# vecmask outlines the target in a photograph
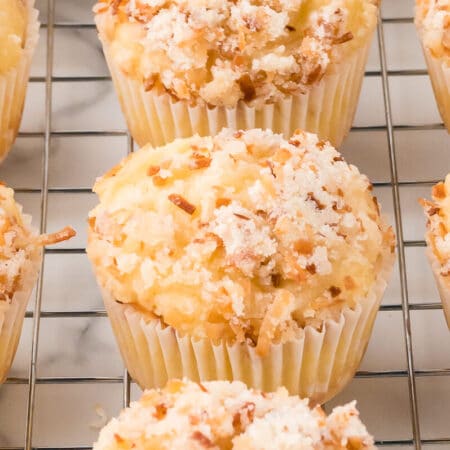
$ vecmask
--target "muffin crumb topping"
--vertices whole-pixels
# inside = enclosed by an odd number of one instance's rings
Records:
[[[422,35],[423,43],[425,47],[429,50],[434,57],[439,58],[445,58],[450,65],[450,0],[416,0],[416,23]]]
[[[0,74],[3,74],[16,66],[19,60],[22,55],[25,44],[27,23],[27,10],[23,0],[0,0]]]
[[[204,382],[204,390],[196,383],[186,381],[172,380],[162,389],[146,391],[138,402],[134,402],[100,432],[99,440],[94,444],[94,450],[113,450],[137,448],[152,448],[178,450],[219,449],[246,450],[281,450],[305,448],[319,450],[375,450],[374,442],[361,421],[354,402],[335,408],[328,417],[320,407],[309,408],[308,401],[289,395],[283,387],[273,393],[263,393],[249,389],[243,383],[222,381]]]
[[[320,330],[327,319],[337,319],[346,308],[354,309],[367,296],[387,255],[394,251],[393,231],[381,220],[378,204],[374,202],[369,181],[353,166],[347,164],[330,144],[319,141],[316,136],[299,131],[289,142],[269,131],[253,130],[235,133],[225,130],[216,137],[194,137],[177,141],[157,149],[144,148],[135,153],[119,170],[98,180],[94,188],[100,198],[100,204],[90,213],[88,254],[94,265],[99,281],[120,302],[134,304],[159,317],[164,324],[197,337],[252,343],[260,354],[264,354],[272,342],[281,342],[301,334],[304,327],[310,325]],[[195,152],[208,159],[208,165],[193,171],[192,164]],[[170,174],[164,183],[154,183],[154,178],[164,171]],[[161,168],[157,175],[148,176],[156,167]]]
[[[140,81],[146,90],[155,89],[194,104],[205,102],[211,105],[234,106],[240,100],[250,103],[276,101],[288,94],[304,93],[324,76],[332,62],[340,60],[335,54],[351,50],[369,31],[377,2],[373,0],[326,0],[316,4],[311,0],[282,1],[274,0],[172,0],[168,1],[126,0],[101,0],[94,8],[98,30],[103,41],[107,43],[114,58],[123,72]]]
[[[432,251],[438,260],[441,266],[441,275],[449,278],[450,284],[450,173],[444,181],[435,185],[432,190],[432,201],[422,199],[421,203],[428,218],[427,231],[427,239]]]
[[[15,202],[13,190],[0,183],[0,302],[11,302],[13,298],[14,293],[22,287],[22,278],[24,269],[31,260],[35,260],[42,247],[66,240],[75,235],[74,229],[67,227],[58,232],[50,234],[45,234],[40,236],[35,233],[31,227],[31,217],[22,213],[22,207]]]

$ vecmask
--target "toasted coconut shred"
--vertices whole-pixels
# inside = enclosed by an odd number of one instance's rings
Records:
[[[60,232],[38,236],[31,227],[31,217],[22,213],[22,207],[14,201],[14,191],[4,185],[0,185],[0,301],[10,302],[11,301],[15,291],[21,287],[21,272],[23,268],[41,247],[63,241],[68,239],[75,235],[75,231],[68,226]]]
[[[450,279],[450,173],[444,181],[439,183],[433,187],[432,194],[432,201],[422,199],[421,203],[428,218],[427,231],[427,236],[431,249],[441,265],[441,275]]]
[[[196,450],[202,449],[269,450],[309,449],[314,450],[375,450],[374,442],[361,421],[354,402],[334,409],[328,417],[320,407],[308,408],[308,401],[292,396],[283,388],[274,393],[267,394],[247,389],[243,383],[222,381],[206,382],[202,385],[185,381],[171,380],[164,389],[146,391],[139,402],[134,402],[102,430],[93,450],[145,448]]]
[[[235,133],[225,130],[216,137],[195,137],[176,141],[162,148],[144,148],[137,152],[115,173],[99,179],[94,188],[100,198],[100,204],[90,213],[88,253],[101,284],[121,303],[130,303],[160,318],[162,322],[190,335],[254,344],[260,354],[264,354],[272,342],[286,341],[300,335],[307,324],[320,330],[326,319],[337,319],[344,308],[353,308],[366,297],[376,278],[386,252],[394,251],[393,231],[382,220],[368,180],[354,166],[348,165],[331,145],[308,133],[298,132],[289,142],[269,131],[253,130]],[[163,185],[155,185],[149,175],[155,166],[164,167],[168,177]],[[210,160],[209,165],[199,169],[191,165],[199,150]]]
[[[193,104],[205,102],[211,105],[234,106],[240,100],[253,103],[277,101],[289,94],[304,93],[324,76],[333,61],[339,61],[339,56],[356,46],[365,30],[366,18],[378,2],[374,0],[326,0],[319,2],[308,0],[172,0],[168,1],[152,0],[102,0],[95,7],[97,26],[101,37],[109,46],[116,61],[126,74],[142,82],[146,90],[154,89],[171,94],[177,99],[186,100]]]
[[[450,0],[416,0],[416,22],[421,32],[424,46],[429,50],[434,57],[439,58],[445,58],[448,66],[450,63]]]

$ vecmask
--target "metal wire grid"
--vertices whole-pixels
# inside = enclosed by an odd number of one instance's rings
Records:
[[[401,76],[426,75],[426,70],[404,70],[388,71],[386,59],[386,50],[383,25],[387,23],[411,23],[413,18],[391,18],[380,20],[377,29],[381,71],[366,71],[366,76],[381,76],[386,126],[353,127],[359,131],[371,131],[382,130],[386,132],[389,152],[390,182],[373,183],[377,186],[391,186],[394,207],[396,232],[398,241],[398,260],[400,276],[401,304],[380,306],[383,311],[402,311],[404,338],[407,361],[407,370],[358,372],[356,378],[407,377],[413,439],[376,442],[379,447],[411,445],[418,450],[425,444],[450,445],[450,436],[438,439],[421,439],[416,384],[416,377],[433,377],[450,375],[450,368],[427,370],[415,370],[410,321],[410,310],[420,310],[441,309],[440,303],[429,303],[409,304],[408,289],[405,261],[405,247],[425,247],[425,241],[404,241],[399,188],[404,185],[430,186],[438,180],[399,182],[394,136],[395,130],[429,130],[444,129],[442,124],[406,126],[393,126],[388,76]],[[49,153],[53,137],[96,136],[127,136],[128,152],[133,151],[133,143],[127,131],[91,131],[87,130],[69,131],[52,129],[52,103],[54,82],[105,81],[111,78],[102,76],[72,77],[53,77],[55,28],[91,29],[95,25],[82,23],[55,23],[55,0],[47,0],[47,29],[46,49],[47,55],[45,77],[33,77],[30,82],[45,82],[45,127],[43,133],[20,133],[24,136],[43,137],[45,142],[42,151],[42,176],[40,189],[15,189],[20,193],[39,192],[40,196],[41,215],[40,222],[40,233],[46,232],[49,193],[91,192],[86,188],[64,189],[49,189]],[[35,397],[37,383],[51,385],[73,383],[81,384],[96,383],[117,383],[123,386],[122,402],[124,406],[130,403],[130,379],[127,372],[118,377],[37,377],[37,364],[39,341],[40,319],[44,317],[62,318],[67,317],[106,317],[105,311],[41,311],[45,258],[42,265],[35,298],[34,311],[26,314],[33,319],[33,327],[29,374],[28,378],[8,378],[7,384],[28,384],[28,397],[24,447],[6,447],[0,450],[38,449],[33,446],[33,427],[36,408]],[[45,253],[86,253],[84,248],[76,249],[48,249]],[[71,450],[88,449],[92,447],[64,447]]]

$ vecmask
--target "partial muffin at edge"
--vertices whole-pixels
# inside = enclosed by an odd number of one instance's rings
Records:
[[[0,75],[5,73],[10,69],[16,66],[23,53],[23,49],[25,45],[28,16],[28,12],[23,0],[0,0]]]
[[[426,228],[427,253],[438,287],[446,316],[447,322],[450,329],[450,173],[443,181],[435,185],[432,190],[432,201],[422,199],[421,202],[428,220]]]
[[[20,338],[24,316],[28,302],[40,270],[42,258],[42,247],[71,238],[75,233],[73,229],[67,227],[56,233],[39,235],[31,226],[31,216],[22,213],[22,206],[15,201],[13,190],[0,183],[0,384],[4,381],[12,364]]]
[[[301,400],[294,396],[289,397],[286,390],[282,388],[273,393],[264,393],[248,389],[242,382],[207,382],[200,384],[172,379],[163,390],[146,391],[138,402],[134,402],[115,419],[111,420],[102,430],[93,450],[113,450],[137,448],[198,450],[202,448],[244,450],[292,450],[302,448],[321,450],[375,450],[374,441],[360,420],[354,402],[334,409],[328,417],[319,406],[310,410],[307,400]]]

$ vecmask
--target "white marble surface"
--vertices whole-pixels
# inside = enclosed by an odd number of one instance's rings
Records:
[[[38,367],[38,377],[120,377],[123,368],[107,319],[103,317],[45,317],[46,312],[73,312],[102,310],[102,303],[88,262],[83,252],[67,253],[51,253],[46,254]],[[83,250],[86,240],[86,213],[97,201],[89,190],[95,178],[117,163],[126,153],[127,140],[125,135],[93,136],[59,135],[52,137],[49,165],[49,193],[48,229],[56,229],[70,222],[78,231],[78,237],[58,248]],[[56,448],[90,446],[95,438],[96,406],[101,405],[109,416],[117,414],[122,404],[122,387],[120,383],[90,383],[37,384],[33,445]],[[103,132],[124,130],[125,126],[110,81],[65,81],[61,78],[53,83],[53,105],[52,128],[54,132],[82,131]],[[0,177],[19,190],[17,196],[38,225],[40,216],[41,159],[42,155],[45,105],[45,84],[38,79],[30,84],[21,134],[11,155],[0,168]],[[356,398],[365,421],[378,440],[410,440],[412,436],[407,377],[402,377],[357,378],[331,403],[335,404]],[[441,178],[450,168],[450,139],[443,130],[410,131],[405,129],[394,132],[400,181],[432,181]],[[108,73],[95,32],[92,28],[77,27],[55,29],[54,77],[103,77]],[[427,76],[395,76],[389,78],[394,125],[434,124],[440,121]],[[450,337],[440,309],[410,312],[416,369],[450,368]],[[375,371],[407,369],[401,310],[379,312],[372,339],[360,370]],[[419,377],[417,381],[418,402],[422,438],[427,439],[450,438],[450,377]],[[388,147],[385,131],[352,131],[344,146],[343,153],[375,182],[388,182],[390,178]],[[0,448],[23,447],[28,385],[8,383],[0,387]],[[388,65],[390,70],[417,70],[425,67],[412,22],[384,24]],[[439,297],[421,246],[406,248],[406,265],[410,303],[437,303]],[[381,78],[373,75],[365,79],[355,126],[385,125]],[[400,188],[405,240],[423,239],[424,219],[416,199],[429,193],[429,186],[413,186],[405,184]],[[56,23],[92,24],[91,6],[94,0],[56,0]],[[11,377],[28,377],[32,331],[32,318],[27,318]],[[412,17],[413,0],[383,0],[383,17]],[[33,77],[45,77],[46,31],[43,27],[33,69]],[[375,188],[383,209],[393,223],[394,218],[391,187],[385,186]],[[400,305],[399,275],[397,269],[383,301],[383,305]],[[379,71],[378,47],[375,41],[367,70]],[[46,21],[46,0],[38,0],[42,21]],[[422,446],[426,450],[450,449],[450,444]],[[382,448],[395,450],[412,449],[409,445]],[[133,385],[133,397],[138,396],[138,389]],[[71,193],[60,193],[58,189],[70,189]]]

